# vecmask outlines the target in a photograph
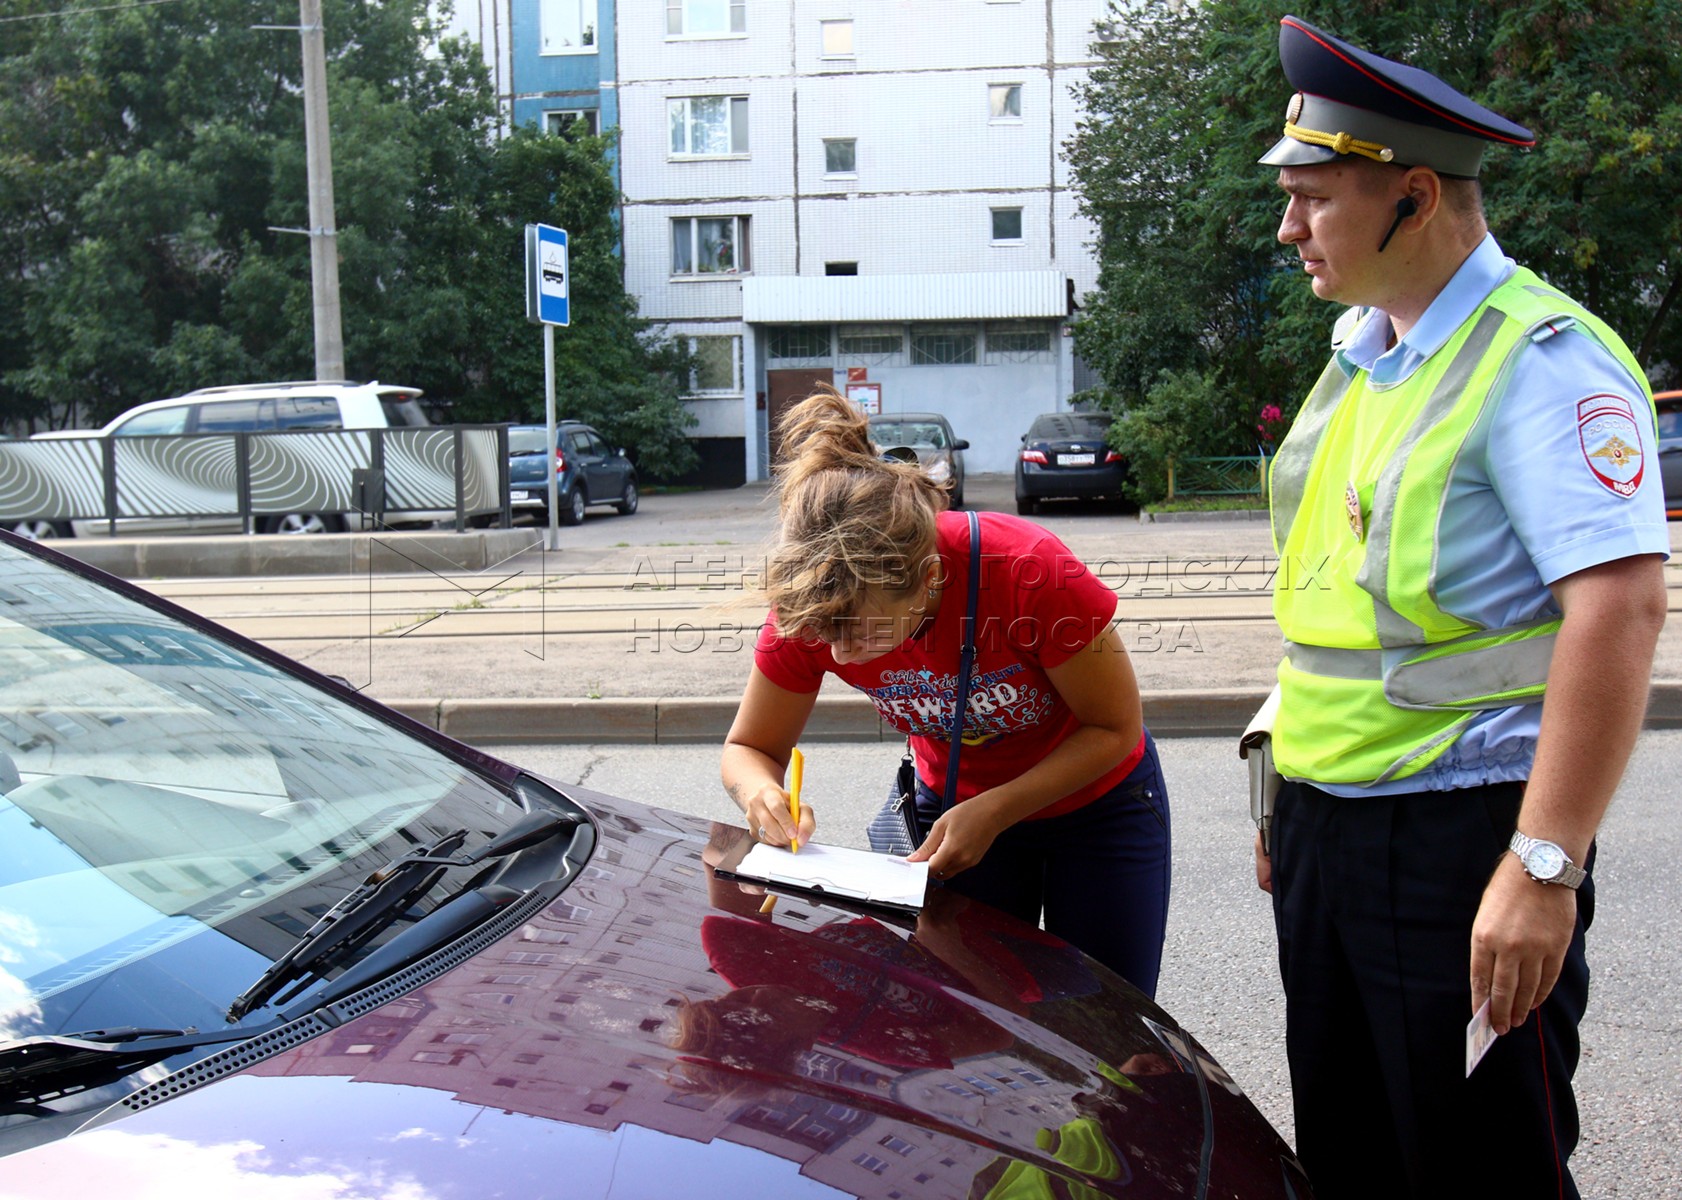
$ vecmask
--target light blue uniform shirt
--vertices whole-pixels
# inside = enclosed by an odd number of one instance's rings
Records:
[[[1651,411],[1642,389],[1618,361],[1574,322],[1555,335],[1522,348],[1494,402],[1494,417],[1469,439],[1450,479],[1438,566],[1437,601],[1442,608],[1493,629],[1559,614],[1548,584],[1585,568],[1639,554],[1669,555],[1669,540]],[[1363,368],[1376,388],[1403,383],[1443,345],[1517,266],[1487,234],[1417,323],[1392,349],[1390,318],[1378,309],[1365,310],[1335,358],[1347,375]],[[1351,796],[1448,789],[1528,779],[1540,730],[1540,703],[1479,714],[1453,746],[1429,767],[1404,779],[1371,786],[1317,784],[1328,792]],[[1643,444],[1641,485],[1628,497],[1620,496],[1597,477],[1579,434],[1578,402],[1602,394],[1624,398],[1633,410]],[[1382,403],[1382,392],[1368,393],[1367,403]]]

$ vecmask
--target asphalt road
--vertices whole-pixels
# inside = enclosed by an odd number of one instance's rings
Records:
[[[1583,1030],[1584,1056],[1577,1078],[1584,1134],[1573,1164],[1584,1196],[1676,1197],[1682,1177],[1682,1074],[1677,1068],[1682,1031],[1682,988],[1678,988],[1675,866],[1682,843],[1674,813],[1675,780],[1682,757],[1682,730],[1645,733],[1600,838],[1597,918],[1590,933],[1591,1001]],[[1288,1139],[1293,1132],[1283,1046],[1283,1012],[1267,898],[1254,887],[1244,779],[1230,739],[1167,739],[1159,743],[1174,813],[1174,882],[1160,1002],[1216,1055]],[[558,780],[728,822],[738,815],[718,784],[716,746],[615,746],[502,745],[491,752]],[[862,847],[864,824],[886,790],[899,756],[893,745],[830,743],[808,747],[804,791],[820,815],[820,838]]]

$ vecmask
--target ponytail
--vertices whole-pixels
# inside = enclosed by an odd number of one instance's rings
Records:
[[[837,622],[855,615],[870,588],[901,594],[924,585],[923,567],[936,549],[935,518],[947,506],[946,493],[918,464],[884,460],[872,443],[867,416],[832,387],[823,386],[787,411],[779,424],[780,452],[775,474],[779,497],[780,537],[768,565],[765,592],[785,636],[824,637],[833,635]]]

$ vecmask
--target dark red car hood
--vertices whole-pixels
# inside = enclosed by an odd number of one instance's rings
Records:
[[[1,1168],[8,1198],[147,1193],[152,1185],[190,1195],[275,1195],[483,1200],[492,1197],[1096,1196],[1306,1196],[1289,1150],[1208,1055],[1147,999],[1051,936],[942,892],[917,919],[872,914],[785,896],[764,916],[761,898],[713,875],[709,865],[742,831],[573,791],[597,815],[601,842],[582,877],[537,917],[439,978],[315,1039],[137,1112],[117,1105],[74,1136],[7,1158]]]

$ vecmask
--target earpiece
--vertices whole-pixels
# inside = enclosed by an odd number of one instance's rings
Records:
[[[1419,205],[1412,195],[1407,195],[1396,202],[1396,217],[1380,244],[1378,249],[1381,254],[1389,243],[1403,220],[1417,213]]]

